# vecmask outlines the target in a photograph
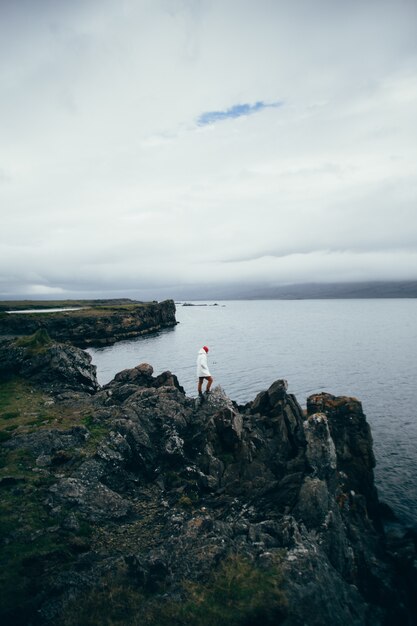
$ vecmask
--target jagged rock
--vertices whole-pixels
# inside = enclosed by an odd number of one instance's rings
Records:
[[[306,452],[306,459],[315,476],[325,479],[329,479],[335,476],[337,463],[335,446],[329,431],[326,414],[321,413],[313,413],[304,423],[304,429],[307,443]]]
[[[307,400],[307,411],[309,415],[319,412],[326,415],[331,436],[335,444],[337,456],[337,469],[345,475],[346,490],[365,495],[369,514],[376,518],[378,517],[379,507],[378,496],[375,487],[373,469],[375,465],[375,459],[372,447],[373,443],[370,428],[363,413],[361,403],[354,398],[346,397],[338,397],[325,393],[310,396]]]
[[[113,380],[113,387],[121,383],[127,383],[136,385],[141,386],[151,386],[152,382],[153,367],[150,364],[143,363],[132,369],[126,369],[116,374],[115,378]],[[112,388],[112,383],[109,383],[105,388]]]
[[[21,344],[20,340],[0,340],[0,379],[14,375],[19,375],[52,391],[61,391],[67,389],[78,391],[82,390],[91,393],[95,392],[99,387],[96,375],[96,368],[91,362],[91,356],[82,350],[73,346],[65,344],[47,343],[39,347],[34,348],[31,342]]]
[[[64,478],[49,489],[57,502],[63,503],[77,508],[78,512],[85,516],[90,520],[96,522],[111,519],[120,519],[126,517],[131,510],[131,505],[118,494],[114,492],[99,482],[88,483],[76,478]]]
[[[17,435],[2,444],[7,448],[12,449],[26,449],[37,458],[44,457],[49,457],[52,462],[52,455],[57,452],[81,446],[89,439],[89,432],[87,428],[83,426],[75,426],[70,429],[61,431],[56,429],[48,430],[42,430],[25,435]]]
[[[90,415],[89,423],[98,428],[75,427],[67,431],[45,430],[25,435],[15,435],[3,444],[6,450],[25,449],[33,455],[34,470],[48,474],[45,503],[60,533],[69,533],[68,545],[75,557],[60,570],[49,563],[36,602],[36,623],[42,626],[54,624],[70,605],[119,567],[122,584],[164,600],[183,598],[185,581],[204,582],[228,554],[240,554],[256,567],[267,568],[279,561],[287,603],[283,626],[345,626],[389,626],[397,622],[409,626],[414,622],[413,594],[416,589],[415,536],[400,535],[387,543],[378,517],[377,496],[373,480],[372,438],[359,402],[323,394],[309,397],[307,418],[283,381],[277,381],[245,407],[238,407],[218,387],[199,405],[185,395],[175,376],[167,371],[155,377],[150,365],[143,364],[118,374],[114,380],[88,398],[63,394],[54,396],[55,402],[66,406],[73,401]],[[20,490],[25,484],[4,480],[1,488]],[[75,537],[89,523],[91,537]],[[80,448],[76,464],[70,455]]]
[[[218,412],[213,418],[217,431],[219,437],[224,447],[227,448],[233,449],[238,446],[242,439],[243,423],[243,417],[230,408],[224,408],[223,410]]]

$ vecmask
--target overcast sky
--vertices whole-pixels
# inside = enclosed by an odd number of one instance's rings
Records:
[[[417,0],[0,0],[0,297],[59,297],[108,295],[158,299],[201,286],[217,284],[223,288],[232,283],[281,285],[288,282],[417,279]]]

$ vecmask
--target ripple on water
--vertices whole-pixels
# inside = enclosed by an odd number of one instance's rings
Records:
[[[210,345],[209,362],[215,381],[237,402],[246,403],[279,378],[288,379],[290,393],[294,393],[303,407],[308,395],[323,391],[338,395],[350,395],[359,399],[372,429],[376,461],[375,476],[380,498],[394,508],[405,523],[417,526],[417,494],[412,477],[417,476],[417,384],[417,360],[414,355],[417,342],[417,300],[398,300],[262,301],[225,302],[226,307],[177,307],[178,326],[163,333],[103,348],[89,350],[98,369],[99,383],[106,383],[120,370],[145,362],[152,363],[156,374],[167,369],[175,373],[188,394],[196,395],[195,360],[198,349],[203,345]]]

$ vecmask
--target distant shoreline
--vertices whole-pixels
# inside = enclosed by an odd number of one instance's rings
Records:
[[[334,283],[314,283],[292,284],[271,287],[267,285],[245,286],[236,285],[220,289],[214,285],[206,287],[202,293],[185,293],[175,297],[176,301],[185,302],[237,300],[313,300],[336,299],[412,299],[417,298],[417,281],[389,281],[383,282],[370,281],[366,282]]]
[[[417,280],[407,280],[403,281],[366,281],[362,282],[328,283],[319,282],[281,285],[273,286],[261,283],[248,285],[236,284],[221,287],[215,284],[203,285],[197,289],[187,288],[166,289],[161,295],[155,287],[154,302],[171,299],[180,305],[185,303],[206,302],[215,302],[231,300],[312,300],[335,299],[412,299],[417,298]],[[11,297],[7,299],[0,299],[0,312],[9,309],[75,306],[83,307],[88,306],[118,306],[147,303],[149,300],[122,298],[112,299],[103,297],[102,299],[56,299],[52,300]],[[140,287],[136,293],[140,297]]]

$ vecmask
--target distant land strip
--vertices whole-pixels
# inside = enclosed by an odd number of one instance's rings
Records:
[[[46,331],[51,339],[62,342],[68,342],[80,347],[109,345],[122,340],[130,339],[176,325],[174,300],[143,303],[128,301],[71,301],[67,301],[44,301],[40,302],[30,301],[22,302],[20,308],[16,308],[16,303],[8,302],[7,307],[0,311],[0,336],[14,336],[31,335],[40,330]],[[79,306],[78,310],[55,310],[58,306],[62,309]],[[38,309],[51,311],[37,313]],[[18,311],[9,314],[9,310]],[[26,313],[27,308],[31,311]]]

